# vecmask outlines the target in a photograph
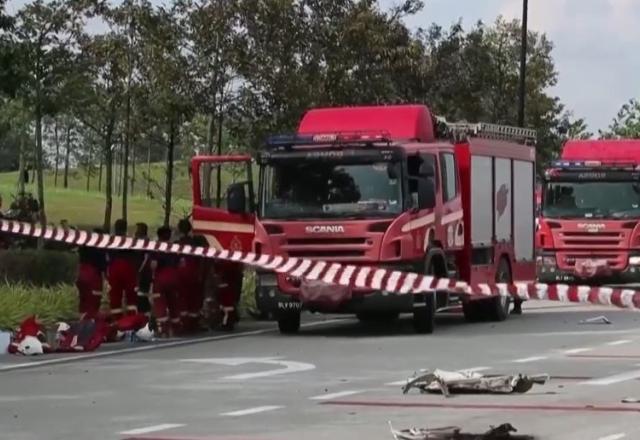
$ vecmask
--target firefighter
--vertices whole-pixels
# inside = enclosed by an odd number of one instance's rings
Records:
[[[215,269],[218,281],[217,292],[217,301],[220,307],[222,314],[222,318],[221,329],[228,331],[233,331],[235,324],[238,320],[237,307],[241,295],[243,276],[243,268],[242,264],[228,261],[217,261],[215,264]]]
[[[149,297],[151,291],[152,277],[150,263],[150,257],[148,253],[137,252],[136,255],[136,266],[138,269],[137,278],[138,276],[137,289],[137,302],[138,312],[144,314],[149,318],[151,314],[151,307]],[[136,224],[136,230],[134,236],[137,239],[148,239],[148,225],[142,222]]]
[[[94,318],[98,315],[100,308],[103,290],[103,276],[106,270],[106,257],[103,251],[96,248],[82,246],[78,249],[79,263],[76,285],[79,293],[79,314],[87,318]],[[96,227],[93,232],[101,234],[103,233],[102,229]]]
[[[156,319],[156,325],[161,336],[171,336],[181,332],[181,313],[184,309],[178,290],[178,274],[177,269],[178,263],[176,255],[166,253],[156,252],[151,257],[151,261],[150,265],[153,276],[153,286],[152,303],[153,313]],[[164,226],[157,230],[158,241],[165,242],[170,242],[172,233],[170,227]]]
[[[125,309],[123,309],[123,298],[126,302],[126,310],[127,314],[137,314],[137,296],[136,292],[137,276],[137,270],[135,264],[135,260],[136,252],[131,250],[117,250],[109,253],[108,275],[109,291],[110,313],[112,322],[117,321],[122,315]],[[120,219],[115,222],[114,229],[115,236],[125,236],[127,232],[127,223],[125,219]]]
[[[199,258],[181,255],[179,259],[178,276],[178,283],[179,295],[184,304],[185,309],[182,313],[182,322],[185,331],[192,332],[197,330],[203,301],[203,283]],[[178,244],[194,246],[195,244],[191,223],[186,219],[182,219],[178,224],[178,231],[180,235],[177,241]]]

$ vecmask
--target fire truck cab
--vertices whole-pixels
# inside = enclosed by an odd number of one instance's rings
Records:
[[[537,234],[538,262],[537,275],[541,282],[585,283],[595,285],[609,283],[619,284],[640,282],[640,140],[587,140],[583,141],[568,141],[563,147],[560,159],[556,161],[546,170],[542,204],[542,213]]]
[[[461,279],[471,283],[535,279],[534,233],[535,131],[491,124],[453,124],[433,116],[425,105],[403,105],[313,109],[304,114],[296,134],[271,137],[256,158],[259,172],[256,202],[252,197],[254,189],[249,156],[198,157],[193,160],[195,230],[213,237],[209,242],[220,247],[249,250],[259,253],[386,268]],[[399,313],[412,313],[417,332],[432,333],[436,312],[462,306],[466,319],[505,320],[511,303],[503,296],[473,301],[444,290],[422,295],[399,295],[367,289],[349,289],[315,283],[280,274],[262,272],[258,273],[257,300],[260,308],[274,313],[283,334],[298,331],[302,309],[323,313],[353,313],[363,320],[397,317]],[[215,180],[203,175],[216,163],[247,163],[247,178],[228,187],[225,210],[203,199],[202,182]]]

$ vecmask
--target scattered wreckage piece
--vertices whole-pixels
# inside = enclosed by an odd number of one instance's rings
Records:
[[[612,322],[605,316],[603,315],[595,317],[586,319],[579,321],[579,324],[612,324]]]
[[[511,424],[507,423],[495,427],[491,426],[488,432],[480,434],[463,433],[459,427],[446,427],[430,429],[422,428],[418,429],[414,428],[398,431],[394,429],[390,421],[389,424],[394,440],[535,440],[535,437],[527,435],[511,435],[518,431]]]
[[[435,369],[435,371],[426,373],[409,380],[403,388],[403,395],[413,388],[417,388],[424,393],[440,393],[447,397],[452,394],[475,393],[489,393],[498,394],[525,393],[531,389],[534,384],[544,385],[549,379],[549,375],[545,374],[529,376],[520,374],[516,375],[483,375],[477,372],[464,371],[454,372]]]

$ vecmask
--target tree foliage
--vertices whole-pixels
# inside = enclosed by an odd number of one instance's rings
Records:
[[[111,225],[114,195],[123,196],[122,216],[127,217],[126,195],[137,191],[162,201],[168,223],[173,207],[174,160],[188,160],[193,154],[258,149],[267,135],[294,130],[301,115],[311,107],[364,104],[424,103],[449,120],[483,121],[516,125],[521,28],[519,21],[500,18],[490,24],[479,22],[467,29],[457,22],[446,28],[435,24],[412,31],[404,20],[422,9],[422,0],[402,0],[386,11],[377,0],[172,0],[159,5],[148,0],[128,0],[113,3],[88,0],[32,0],[14,16],[6,16],[0,0],[0,155],[11,170],[18,166],[22,144],[26,160],[35,160],[38,169],[80,167],[87,170],[87,189],[92,178],[106,195],[104,227]],[[553,44],[544,33],[528,32],[526,125],[539,132],[538,158],[541,165],[553,157],[568,137],[591,137],[583,120],[575,117],[550,91],[558,79],[553,57]],[[638,130],[638,102],[632,101],[623,108],[611,127],[611,136],[629,136]],[[135,172],[155,161],[166,162],[163,182],[153,181],[148,172]],[[100,23],[99,29],[87,27],[87,19]],[[143,175],[144,182],[135,182],[136,175]]]

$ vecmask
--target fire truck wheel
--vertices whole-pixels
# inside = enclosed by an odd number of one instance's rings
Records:
[[[481,301],[468,301],[462,303],[463,313],[464,317],[467,322],[477,322],[481,320],[483,313],[483,305]]]
[[[301,317],[300,313],[286,313],[278,316],[278,327],[281,334],[293,334],[298,332],[300,328]]]
[[[413,319],[413,324],[417,333],[427,334],[431,334],[434,332],[435,324],[435,293],[425,294],[425,300],[424,304],[414,304]]]
[[[511,300],[509,297],[502,296],[498,296],[487,301],[488,310],[488,314],[491,320],[500,322],[508,319]],[[506,259],[502,258],[500,261],[496,275],[496,283],[507,283],[511,282],[511,273],[509,264]]]

